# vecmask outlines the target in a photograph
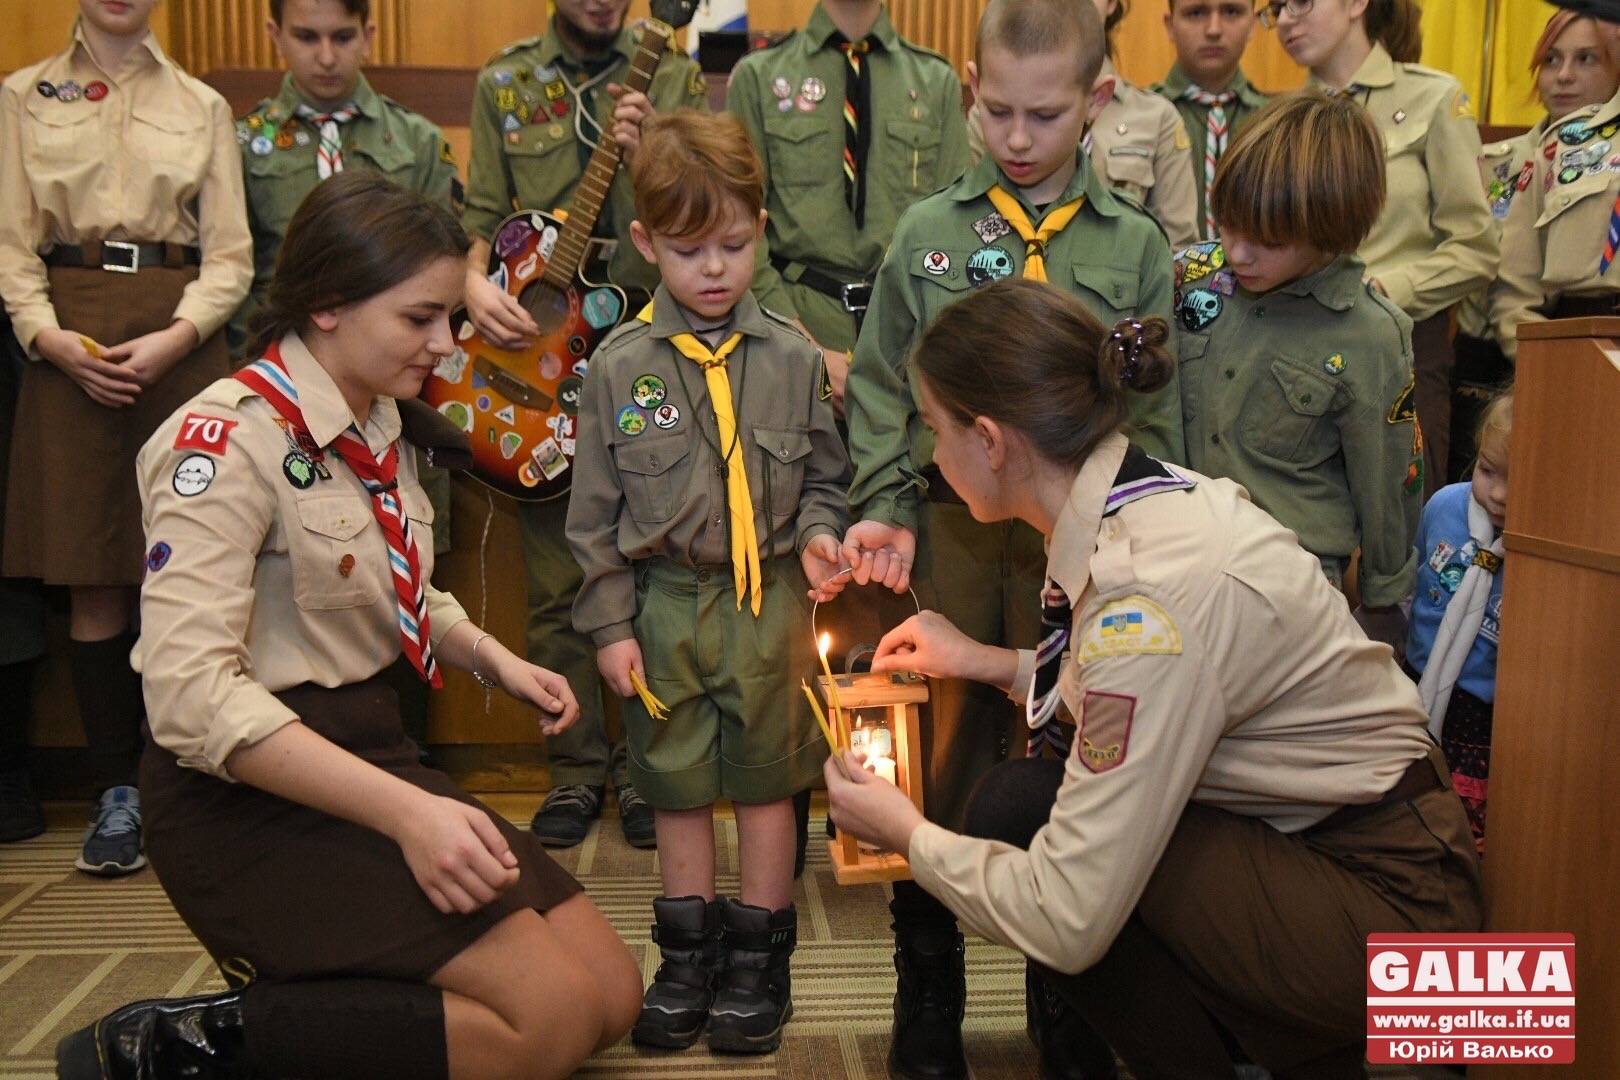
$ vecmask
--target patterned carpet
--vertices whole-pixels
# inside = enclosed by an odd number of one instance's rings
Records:
[[[207,992],[224,988],[217,971],[173,911],[150,869],[118,881],[95,880],[72,869],[80,834],[78,806],[51,807],[52,830],[32,841],[0,847],[0,1078],[54,1077],[53,1051],[57,1039],[129,999]],[[586,1064],[580,1076],[638,1078],[883,1078],[894,981],[885,894],[878,886],[842,888],[834,882],[824,845],[812,843],[809,866],[799,885],[800,945],[794,964],[795,1015],[779,1053],[761,1058],[712,1057],[699,1048],[680,1054],[649,1054],[624,1043]],[[971,937],[968,944],[969,1002],[965,1041],[978,1080],[1035,1077],[1037,1065],[1023,1032],[1022,957]],[[577,848],[560,854],[560,862],[577,875],[651,974],[658,956],[649,938],[650,900],[659,893],[655,853],[636,851],[625,844],[611,815]],[[722,891],[736,892],[736,823],[727,815],[716,820]],[[525,825],[539,798],[506,796],[491,800],[498,811]],[[811,836],[822,835],[819,807]]]

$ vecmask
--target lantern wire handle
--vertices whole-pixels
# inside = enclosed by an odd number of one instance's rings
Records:
[[[817,612],[822,602],[818,599],[813,604],[811,620],[812,624],[812,638],[819,643],[820,635],[817,624]],[[914,589],[908,585],[907,589],[919,615],[921,611],[920,602]],[[850,575],[853,571],[853,567],[846,567],[827,580],[831,581],[846,575]]]

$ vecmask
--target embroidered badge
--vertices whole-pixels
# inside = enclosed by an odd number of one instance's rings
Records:
[[[1437,573],[1441,571],[1451,556],[1456,550],[1455,546],[1444,540],[1440,540],[1431,553],[1428,562],[1430,569]]]
[[[818,375],[818,386],[817,390],[818,400],[825,401],[830,399],[833,395],[834,390],[824,357],[823,357]]]
[[[168,562],[172,554],[172,548],[168,543],[160,541],[154,544],[146,555],[145,564],[147,572],[154,573],[162,569]]]
[[[1198,333],[1203,331],[1217,319],[1223,310],[1224,301],[1220,295],[1208,288],[1195,288],[1185,292],[1181,298],[1177,314],[1182,324],[1189,332]]]
[[[937,249],[926,252],[923,258],[923,267],[928,274],[935,276],[943,275],[950,270],[951,262],[949,255],[943,251]]]
[[[1583,123],[1577,121],[1563,124],[1558,130],[1557,137],[1560,142],[1568,146],[1576,146],[1582,144],[1590,138],[1592,133]]]
[[[646,424],[646,416],[640,409],[632,405],[626,405],[619,410],[616,421],[618,429],[627,436],[637,436],[645,430]]]
[[[177,466],[172,478],[172,488],[181,497],[192,497],[202,493],[211,485],[216,473],[216,466],[213,459],[203,454],[192,454],[182,460]]]
[[[1223,246],[1218,242],[1213,241],[1192,246],[1184,250],[1176,261],[1179,275],[1184,284],[1198,281],[1224,266],[1226,260]]]
[[[1000,213],[994,211],[986,216],[972,223],[971,227],[985,245],[991,244],[1000,237],[1010,234],[1012,230],[1010,225]]]
[[[283,458],[282,469],[284,476],[292,487],[299,490],[307,490],[315,483],[315,472],[313,462],[300,452],[290,452]]]
[[[966,270],[969,282],[975,286],[1010,277],[1014,271],[1011,256],[999,247],[988,246],[975,251],[969,258]]]
[[[707,84],[701,70],[694,68],[690,76],[687,89],[690,96],[697,97],[707,97]]]
[[[1344,371],[1346,365],[1343,356],[1339,353],[1335,353],[1323,361],[1323,369],[1327,374],[1336,376],[1340,374]]]
[[[1079,729],[1074,751],[1083,765],[1094,774],[1100,774],[1116,768],[1126,762],[1128,743],[1137,700],[1135,696],[1099,691],[1087,690],[1083,698]]]
[[[1472,110],[1469,96],[1465,90],[1459,90],[1454,99],[1452,111],[1454,118],[1468,117],[1472,115]]]
[[[661,430],[668,430],[674,428],[679,422],[681,414],[677,406],[672,403],[666,403],[657,407],[653,413],[653,424]]]
[[[1145,596],[1135,595],[1106,605],[1088,624],[1078,652],[1079,661],[1087,662],[1105,657],[1138,654],[1180,654],[1183,650],[1181,635],[1175,623],[1163,608]]]
[[[1392,405],[1386,418],[1386,423],[1395,424],[1407,421],[1415,421],[1416,417],[1415,407],[1413,398],[1415,385],[1415,376],[1410,376]]]
[[[643,409],[650,409],[664,402],[667,396],[667,388],[663,379],[650,373],[637,377],[632,386],[632,400]]]
[[[182,421],[172,448],[177,450],[186,449],[200,450],[211,454],[222,455],[227,451],[229,434],[239,422],[188,411]]]
[[[1534,174],[1534,167],[1533,162],[1526,161],[1519,175],[1515,186],[1518,191],[1522,192],[1528,189]]]
[[[1209,277],[1205,283],[1206,287],[1226,297],[1234,296],[1236,289],[1236,277],[1230,270],[1222,269]]]

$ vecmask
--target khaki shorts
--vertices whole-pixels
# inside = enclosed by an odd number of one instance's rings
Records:
[[[738,608],[731,566],[688,566],[660,558],[636,565],[638,613],[632,625],[643,656],[649,689],[667,708],[668,718],[654,721],[636,696],[626,700],[624,711],[630,779],[639,794],[655,809],[676,810],[705,806],[722,797],[745,803],[769,803],[789,797],[817,781],[828,749],[799,686],[815,669],[806,582],[796,557],[767,562],[760,615]]]

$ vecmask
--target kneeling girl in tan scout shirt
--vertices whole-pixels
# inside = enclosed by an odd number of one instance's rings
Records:
[[[1366,108],[1383,139],[1388,195],[1382,214],[1358,252],[1374,285],[1412,318],[1416,383],[1414,399],[1425,442],[1423,483],[1425,498],[1444,484],[1449,441],[1452,356],[1449,308],[1496,276],[1499,240],[1476,173],[1482,145],[1467,94],[1452,75],[1414,63],[1421,49],[1420,11],[1414,0],[1272,0],[1262,14],[1292,58],[1310,71],[1312,83],[1353,98]]]
[[[187,1063],[199,1075],[332,1077],[563,1076],[629,1030],[641,984],[635,963],[606,920],[539,844],[420,762],[383,674],[402,654],[425,683],[441,685],[440,665],[453,666],[539,710],[543,732],[573,724],[579,707],[562,677],[524,662],[471,622],[453,597],[432,587],[431,507],[418,481],[411,442],[470,457],[458,434],[435,435],[435,413],[413,401],[432,366],[456,347],[447,318],[460,299],[467,236],[447,209],[374,173],[354,170],[319,185],[293,218],[257,330],[256,362],[185,402],[142,449],[137,468],[149,547],[136,661],[144,680],[152,733],[142,764],[152,863],[176,909],[231,983],[226,993],[125,1006],[57,1047],[61,1077],[115,1080],[154,1060]]]
[[[654,900],[655,936],[664,954],[631,1037],[643,1045],[684,1049],[709,1026],[712,1049],[751,1054],[775,1050],[792,1009],[789,972],[798,921],[791,890],[796,830],[791,796],[813,784],[827,749],[798,686],[811,667],[809,595],[827,598],[840,590],[838,537],[845,524],[846,461],[819,352],[789,321],[761,309],[748,291],[765,218],[762,168],[737,118],[681,111],[647,121],[631,174],[637,204],[631,239],[663,276],[652,303],[603,342],[591,360],[580,403],[575,480],[566,531],[585,578],[574,605],[575,627],[593,639],[602,676],[623,697],[631,780],[654,810],[664,896]],[[721,797],[735,806],[740,847],[740,899],[716,898],[713,805]]]
[[[135,592],[142,575],[139,501],[131,478],[135,450],[177,406],[230,369],[221,328],[245,295],[252,275],[251,243],[244,217],[242,182],[228,105],[216,92],[179,69],[154,40],[148,25],[156,0],[131,0],[121,8],[85,0],[66,50],[12,74],[0,88],[0,288],[18,340],[30,359],[19,393],[5,517],[4,574],[68,587],[70,602],[70,663],[76,702],[95,766],[100,799],[76,865],[101,876],[129,873],[145,865],[135,773],[141,745],[141,687],[128,662]]]
[[[1385,193],[1379,136],[1361,108],[1346,99],[1306,90],[1266,106],[1235,141],[1217,173],[1212,203],[1225,240],[1190,247],[1176,259],[1178,350],[1189,464],[1207,475],[1233,479],[1319,558],[1329,580],[1339,586],[1351,554],[1359,547],[1360,620],[1372,636],[1397,648],[1406,635],[1397,605],[1411,592],[1415,563],[1412,547],[1420,511],[1422,451],[1412,409],[1413,376],[1409,317],[1365,282],[1365,267],[1354,253],[1379,214]]]
[[[1031,282],[1003,282],[946,310],[925,337],[911,361],[942,470],[979,520],[1025,519],[1048,539],[1047,586],[1040,597],[1046,634],[1038,653],[979,645],[932,611],[915,616],[880,642],[875,668],[974,678],[1022,701],[1035,741],[1058,744],[1065,759],[1033,758],[1001,764],[983,779],[967,809],[965,836],[926,821],[897,788],[864,772],[853,754],[825,768],[833,820],[863,839],[907,853],[916,879],[981,934],[1022,951],[1138,1077],[1233,1077],[1229,1040],[1276,1076],[1361,1077],[1365,1040],[1365,940],[1370,931],[1472,932],[1483,920],[1479,872],[1467,823],[1413,687],[1384,645],[1368,642],[1311,555],[1232,483],[1160,463],[1132,448],[1118,432],[1127,396],[1174,377],[1150,320],[1104,326],[1071,299]]]

